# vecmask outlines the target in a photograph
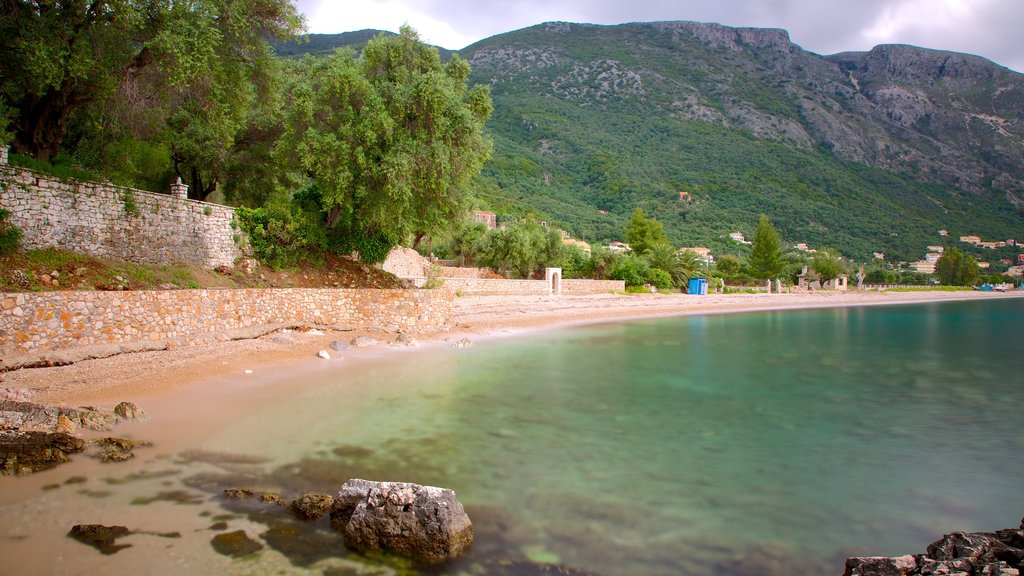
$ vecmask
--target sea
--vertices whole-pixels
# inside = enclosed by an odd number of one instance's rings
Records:
[[[529,332],[476,342],[471,348],[437,346],[379,354],[356,352],[298,373],[276,372],[221,380],[143,404],[150,420],[116,431],[155,443],[127,463],[105,465],[79,454],[71,463],[26,478],[0,478],[0,572],[15,574],[440,574],[695,575],[841,575],[846,556],[921,553],[944,533],[1017,527],[1024,515],[1024,428],[1020,421],[1024,399],[1024,298],[674,317]],[[421,568],[390,558],[363,558],[346,552],[342,536],[326,522],[300,522],[284,506],[224,498],[225,487],[279,492],[287,501],[309,492],[332,494],[348,478],[412,482],[453,488],[473,522],[476,538],[467,555],[441,567]],[[66,536],[75,524],[123,525],[134,532],[103,552]]]

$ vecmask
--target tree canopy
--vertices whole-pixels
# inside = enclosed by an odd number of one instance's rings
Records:
[[[657,245],[668,242],[663,230],[662,224],[654,218],[647,218],[644,210],[640,207],[635,207],[631,219],[625,230],[626,241],[634,252],[638,254],[644,254]]]
[[[846,273],[846,267],[840,254],[836,250],[829,248],[816,251],[811,260],[812,269],[817,273],[822,282],[827,282],[836,279],[842,274]]]
[[[980,277],[980,270],[974,257],[965,255],[955,247],[951,247],[937,260],[935,273],[941,283],[945,285],[962,286],[970,286],[978,282]]]
[[[47,162],[59,152],[76,113],[91,106],[116,101],[116,106],[104,112],[140,129],[163,131],[169,122],[181,136],[170,135],[176,162],[197,169],[222,161],[223,149],[232,145],[259,93],[273,59],[266,40],[287,38],[302,28],[302,19],[290,0],[194,0],[187,2],[112,0],[104,1],[0,0],[0,75],[0,97],[9,108],[13,150]]]
[[[770,280],[778,278],[782,272],[785,264],[782,259],[782,252],[778,233],[766,215],[761,215],[754,238],[751,253],[748,259],[748,265],[751,275],[756,278]]]
[[[442,65],[437,49],[424,44],[410,27],[404,26],[398,36],[380,36],[370,41],[358,57],[344,49],[325,59],[305,59],[289,91],[283,135],[277,146],[278,157],[293,160],[296,168],[319,184],[327,226],[352,234],[386,236],[395,240],[415,234],[417,241],[426,233],[439,231],[461,216],[467,205],[467,184],[481,169],[491,150],[490,140],[483,134],[483,125],[493,109],[487,85],[468,86],[469,64],[457,57]]]

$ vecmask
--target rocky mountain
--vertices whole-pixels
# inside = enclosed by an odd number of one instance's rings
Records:
[[[618,240],[631,211],[639,204],[663,223],[670,238],[678,244],[706,244],[725,252],[737,249],[726,236],[737,229],[751,234],[761,212],[771,216],[787,241],[834,247],[862,259],[877,251],[906,259],[919,259],[926,246],[938,242],[938,229],[996,239],[1024,236],[1024,76],[976,56],[897,45],[879,46],[868,52],[820,56],[795,45],[784,30],[741,28],[690,22],[656,22],[608,26],[548,23],[488,38],[459,51],[473,66],[472,82],[491,84],[495,110],[489,124],[496,150],[477,184],[483,207],[514,216],[531,213],[588,240]]]

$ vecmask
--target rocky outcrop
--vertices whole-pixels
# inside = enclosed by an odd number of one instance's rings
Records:
[[[9,431],[0,431],[0,475],[22,475],[51,468],[68,461],[68,455],[83,451],[86,443],[81,439],[65,433],[55,433],[35,431]]]
[[[124,462],[134,457],[134,448],[139,447],[147,447],[152,446],[152,442],[113,437],[106,437],[89,442],[100,449],[95,456],[102,462],[106,463],[117,462]]]
[[[331,517],[333,526],[342,528],[347,548],[365,554],[387,553],[405,557],[422,564],[438,564],[459,556],[473,541],[472,523],[452,490],[408,483],[380,482],[354,479],[346,482],[340,490]]]
[[[113,554],[120,550],[132,546],[128,544],[117,545],[116,540],[132,533],[126,526],[106,526],[98,524],[88,524],[86,525],[76,525],[69,531],[68,536],[84,544],[94,547],[107,556]]]
[[[335,500],[331,495],[313,494],[306,494],[296,500],[292,501],[290,506],[293,511],[302,519],[315,521],[329,514],[333,509],[335,505]]]
[[[981,533],[970,533],[958,532],[947,534],[927,547],[927,554],[911,555],[897,557],[853,557],[846,560],[844,576],[901,576],[924,575],[973,576],[1018,576],[1024,567],[1024,520],[1020,528]]]

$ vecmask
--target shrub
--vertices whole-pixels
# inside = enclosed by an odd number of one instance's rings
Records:
[[[616,280],[623,280],[627,286],[642,286],[647,282],[649,267],[645,261],[631,254],[627,254],[617,258],[613,263],[609,278]]]
[[[0,208],[0,255],[8,254],[17,251],[20,246],[22,235],[22,231],[15,226],[9,223],[10,212],[4,209]]]
[[[659,268],[652,268],[648,271],[647,282],[659,289],[668,289],[672,287],[673,283],[671,275],[667,272]]]

